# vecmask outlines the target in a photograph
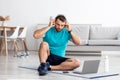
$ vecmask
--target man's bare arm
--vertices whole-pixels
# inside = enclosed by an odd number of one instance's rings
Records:
[[[45,27],[41,29],[35,31],[33,35],[35,39],[38,39],[44,37],[44,34],[51,28],[48,26],[46,27]]]
[[[77,45],[80,45],[81,43],[81,41],[79,37],[73,32],[70,33],[72,38],[72,42]]]
[[[73,32],[70,30],[72,30],[70,25],[66,20],[66,29],[69,31],[71,31],[70,34],[71,34],[72,38],[71,40],[74,44],[79,45],[81,44],[80,38]]]
[[[35,39],[38,39],[44,37],[44,34],[51,28],[54,23],[54,19],[50,19],[50,21],[47,27],[45,27],[41,29],[35,31],[33,35]]]

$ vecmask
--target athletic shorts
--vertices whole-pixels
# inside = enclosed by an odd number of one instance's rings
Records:
[[[51,66],[52,65],[58,65],[65,61],[66,60],[71,58],[69,58],[63,57],[52,54],[51,53],[48,57],[47,62],[49,62]]]

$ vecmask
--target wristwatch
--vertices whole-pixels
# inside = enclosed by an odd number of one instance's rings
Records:
[[[69,31],[67,32],[70,33],[73,31],[71,30]]]

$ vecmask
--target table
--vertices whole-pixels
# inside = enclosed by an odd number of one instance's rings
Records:
[[[8,51],[7,40],[7,31],[12,31],[13,30],[14,31],[16,27],[6,26],[0,26],[0,31],[3,31],[4,40],[5,46],[5,55],[8,55]]]

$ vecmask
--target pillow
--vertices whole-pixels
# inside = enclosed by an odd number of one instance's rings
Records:
[[[117,36],[117,39],[120,40],[120,31]]]

